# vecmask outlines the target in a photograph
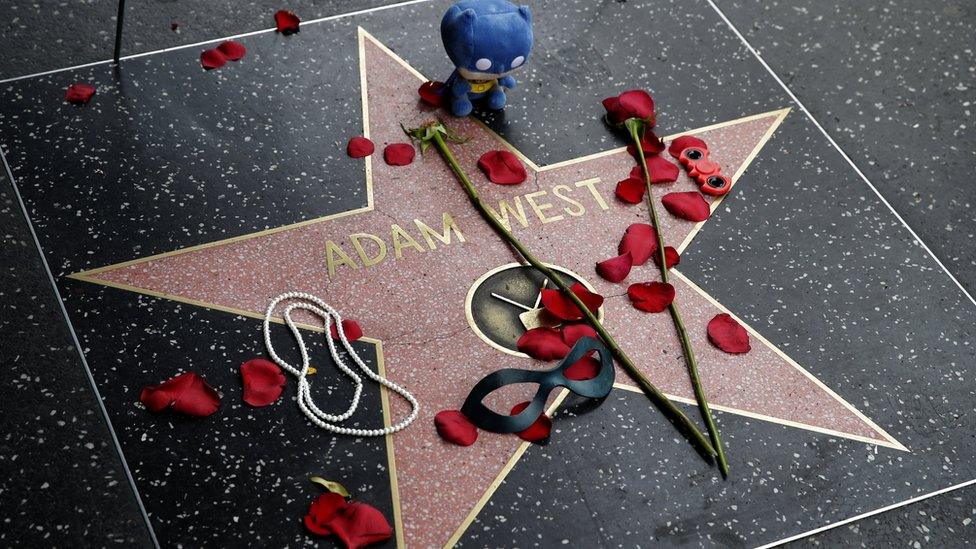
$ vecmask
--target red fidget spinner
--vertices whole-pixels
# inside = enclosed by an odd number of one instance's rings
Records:
[[[697,138],[686,136],[675,140],[669,149],[669,153],[678,159],[680,163],[684,166],[690,177],[698,183],[700,192],[714,196],[720,196],[730,192],[732,185],[731,178],[721,173],[721,168],[719,164],[709,159],[709,151],[705,142]]]

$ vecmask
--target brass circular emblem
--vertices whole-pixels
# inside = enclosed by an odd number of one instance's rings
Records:
[[[523,333],[529,329],[540,326],[557,326],[559,321],[546,313],[540,303],[541,289],[555,287],[544,275],[531,266],[510,263],[490,270],[476,280],[468,291],[465,303],[467,320],[473,331],[490,346],[509,354],[524,357],[529,356],[517,350],[516,343]],[[578,282],[591,291],[595,291],[593,287],[579,275],[565,268],[550,265],[568,286]],[[602,322],[603,308],[597,312]]]

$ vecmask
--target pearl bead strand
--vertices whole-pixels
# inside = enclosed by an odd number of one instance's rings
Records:
[[[282,368],[298,378],[298,404],[303,413],[315,424],[324,429],[339,434],[363,437],[376,437],[395,433],[407,427],[419,414],[419,403],[407,390],[373,371],[364,363],[348,341],[342,326],[342,319],[338,312],[318,297],[304,292],[288,292],[275,297],[270,303],[265,314],[263,326],[264,341],[269,355]],[[325,336],[332,358],[339,369],[354,381],[355,388],[353,397],[347,410],[339,415],[328,414],[317,407],[312,398],[307,378],[310,362],[308,351],[303,337],[290,315],[294,309],[306,310],[322,318],[325,325]],[[333,323],[343,347],[362,372],[372,380],[398,394],[411,404],[411,413],[399,423],[380,429],[357,429],[336,425],[352,416],[358,408],[363,386],[362,378],[346,365],[338,353],[334,340],[330,335],[330,327]],[[292,299],[281,314],[298,345],[302,361],[301,369],[296,369],[278,356],[273,347],[270,335],[270,322],[274,311],[278,304]]]

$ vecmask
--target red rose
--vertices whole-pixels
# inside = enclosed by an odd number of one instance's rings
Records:
[[[605,98],[602,103],[606,109],[609,121],[614,124],[623,124],[627,119],[636,118],[644,121],[650,126],[654,126],[655,120],[654,101],[646,91],[640,90],[629,90],[616,97]]]

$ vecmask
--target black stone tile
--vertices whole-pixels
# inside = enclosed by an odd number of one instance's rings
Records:
[[[3,410],[0,420],[0,467],[3,472],[0,488],[2,501],[0,544],[7,546],[72,546],[83,540],[89,545],[151,546],[149,532],[100,409],[37,253],[20,207],[6,177],[0,174],[0,232],[3,236],[0,257],[3,273],[0,295],[0,363],[4,364],[4,374],[0,380]]]

